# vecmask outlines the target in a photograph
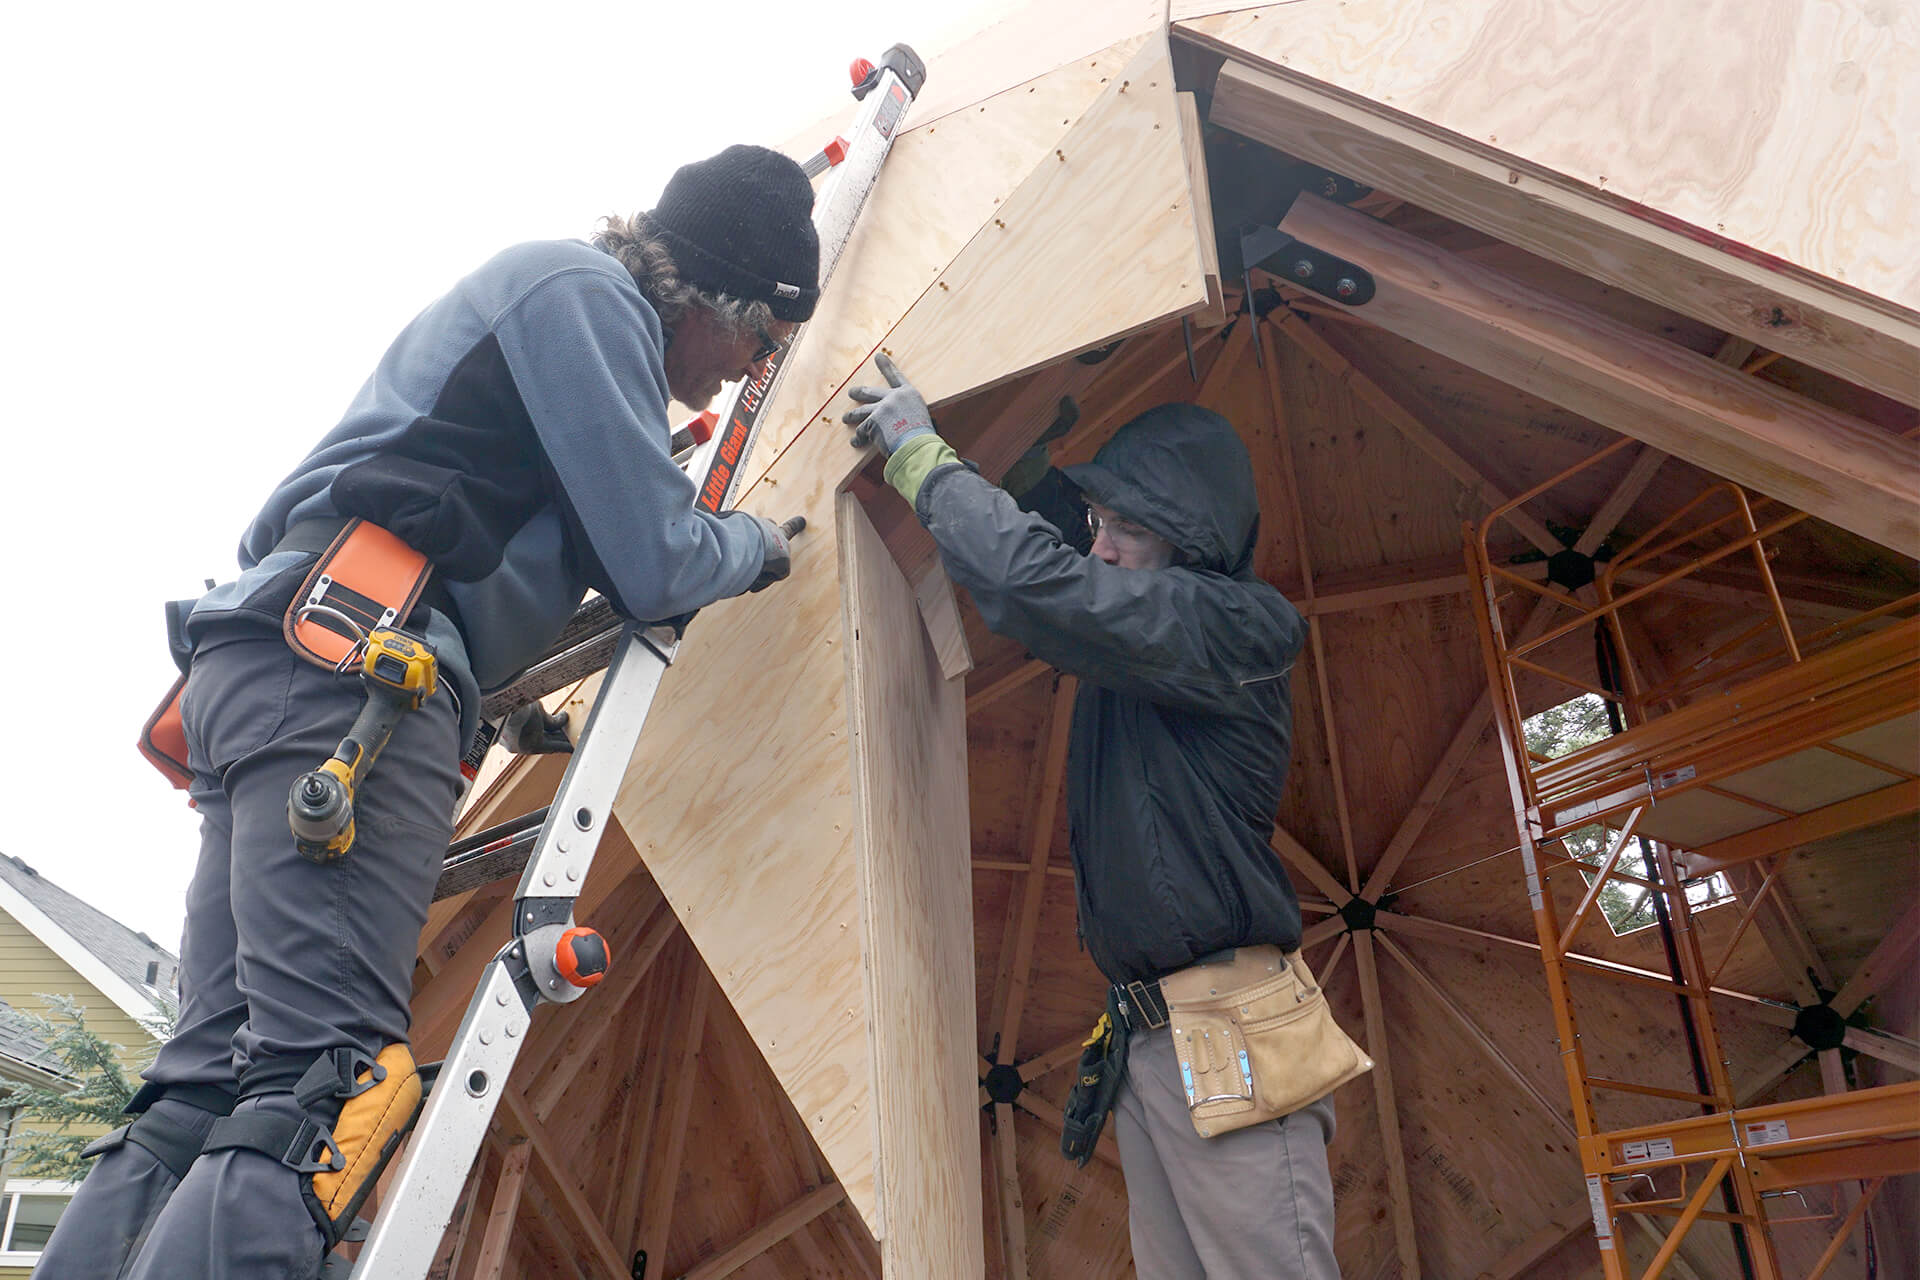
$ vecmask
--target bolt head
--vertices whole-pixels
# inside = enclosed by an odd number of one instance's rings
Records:
[[[1337,295],[1344,298],[1353,296],[1358,290],[1357,282],[1350,277],[1342,277],[1336,282],[1335,289]]]
[[[1310,260],[1303,258],[1298,260],[1293,264],[1292,272],[1295,277],[1303,280],[1311,278],[1314,273],[1314,266]]]

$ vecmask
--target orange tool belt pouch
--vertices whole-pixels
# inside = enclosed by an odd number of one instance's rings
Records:
[[[1324,993],[1297,953],[1284,953],[1275,945],[1240,948],[1160,979],[1191,1120],[1201,1137],[1211,1137],[1293,1113],[1372,1068],[1373,1062],[1334,1021]]]
[[[148,719],[141,733],[138,744],[139,751],[177,789],[189,789],[193,775],[188,760],[188,750],[180,706],[187,679],[184,675],[177,679],[159,706]]]
[[[370,630],[404,623],[426,589],[433,568],[428,559],[382,527],[354,517],[341,525],[295,594],[283,617],[283,635],[297,655],[330,670],[342,670]],[[180,705],[187,677],[181,677],[145,724],[138,745],[141,754],[178,789],[187,789],[193,781]],[[298,532],[312,547],[334,521],[296,524],[277,549],[286,548]]]
[[[366,634],[379,627],[402,625],[425,589],[433,567],[426,557],[380,526],[357,518],[349,520],[318,560],[288,606],[283,622],[283,634],[296,654],[320,666],[339,671],[357,651]]]

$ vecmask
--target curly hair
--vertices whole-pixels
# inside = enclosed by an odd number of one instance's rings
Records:
[[[703,291],[683,280],[667,246],[654,234],[647,214],[641,213],[629,218],[615,214],[604,217],[592,243],[613,256],[628,270],[666,328],[672,329],[690,308],[697,306],[711,314],[725,331],[738,338],[766,328],[776,319],[765,301],[739,299],[728,294]]]

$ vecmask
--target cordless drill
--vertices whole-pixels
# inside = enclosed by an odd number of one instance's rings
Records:
[[[355,840],[354,803],[356,788],[365,778],[403,716],[421,706],[438,688],[435,653],[424,641],[391,628],[377,628],[368,634],[360,662],[360,674],[367,698],[350,729],[326,763],[296,779],[289,792],[288,820],[301,855],[320,864],[345,856]]]

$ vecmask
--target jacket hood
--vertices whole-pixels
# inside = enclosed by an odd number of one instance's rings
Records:
[[[1174,403],[1152,408],[1123,425],[1089,463],[1063,468],[1088,499],[1163,536],[1181,552],[1190,566],[1239,577],[1249,577],[1258,534],[1259,508],[1249,452],[1229,422],[1219,414],[1194,404]]]

